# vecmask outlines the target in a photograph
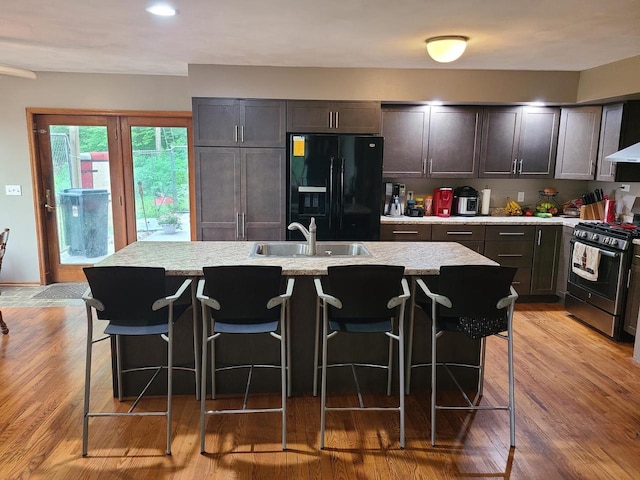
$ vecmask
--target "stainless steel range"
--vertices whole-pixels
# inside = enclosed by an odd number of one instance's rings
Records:
[[[633,250],[632,241],[640,236],[638,225],[626,223],[580,223],[575,227],[571,244],[566,301],[565,308],[575,317],[618,341],[622,334],[622,325],[624,320],[626,299]],[[579,248],[584,251],[584,246],[597,248],[597,276],[581,275],[579,269],[580,265],[574,265],[574,249]],[[589,250],[592,255],[596,250]]]

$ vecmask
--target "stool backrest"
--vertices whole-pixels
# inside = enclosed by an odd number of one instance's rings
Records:
[[[216,320],[232,323],[245,323],[260,322],[271,319],[275,320],[280,318],[280,306],[268,309],[267,304],[270,299],[281,294],[283,281],[282,274],[282,268],[278,266],[256,266],[241,265],[237,266],[226,266],[204,267],[203,271],[205,282],[205,294],[219,303],[221,308],[211,313]]]
[[[152,311],[152,306],[155,301],[166,296],[165,275],[165,268],[155,267],[118,266],[108,266],[104,267],[87,267],[83,269],[91,290],[93,297],[98,300],[104,305],[105,309],[97,312],[98,319],[109,320],[113,325],[144,326],[167,324],[167,318],[166,309]]]
[[[496,308],[497,301],[510,294],[510,287],[517,270],[515,267],[474,265],[463,265],[461,266],[441,266],[438,281],[438,293],[447,297],[452,303],[452,308],[441,307],[441,315],[454,317],[471,316],[497,317],[504,316],[505,312]]]
[[[395,315],[395,309],[386,308],[388,301],[402,293],[401,283],[404,273],[404,266],[382,265],[347,265],[328,267],[328,275],[323,281],[323,288],[325,292],[339,299],[342,303],[342,308],[329,307],[329,317],[337,321],[341,319],[353,321],[359,318],[363,320],[389,318]]]

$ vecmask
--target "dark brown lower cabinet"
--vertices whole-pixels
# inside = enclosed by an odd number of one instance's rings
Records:
[[[283,240],[285,232],[285,220],[286,150],[282,148],[238,148],[216,147],[196,147],[195,153],[196,175],[196,224],[198,240],[243,240],[247,241],[268,240]]]
[[[531,275],[531,295],[555,295],[556,291],[556,285],[558,273],[559,257],[562,241],[562,226],[536,226],[533,254],[533,261]]]

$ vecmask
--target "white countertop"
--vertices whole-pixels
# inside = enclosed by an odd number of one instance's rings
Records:
[[[325,275],[327,266],[353,264],[384,264],[405,266],[405,275],[431,275],[438,274],[440,266],[473,264],[484,265],[497,265],[497,263],[460,244],[452,242],[362,242],[370,252],[371,256],[341,257],[297,257],[289,258],[277,257],[251,258],[250,254],[255,242],[211,241],[176,242],[146,242],[142,241],[131,244],[96,264],[96,266],[139,266],[162,267],[166,269],[168,275],[187,276],[201,276],[203,266],[228,265],[277,265],[283,267],[283,274],[292,276],[305,275]]]
[[[402,216],[398,217],[383,216],[381,219],[381,224],[447,224],[470,225],[560,225],[573,227],[583,220],[576,218],[557,217],[545,218],[530,216],[507,216],[503,217],[495,216],[480,216],[464,217],[460,216],[442,217],[435,216],[413,217]]]

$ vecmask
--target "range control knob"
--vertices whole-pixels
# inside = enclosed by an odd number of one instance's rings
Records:
[[[612,246],[617,246],[618,244],[618,240],[613,238],[611,238],[609,244]]]
[[[597,234],[592,234],[594,235],[590,238],[594,241],[598,241],[599,239],[599,235]]]

